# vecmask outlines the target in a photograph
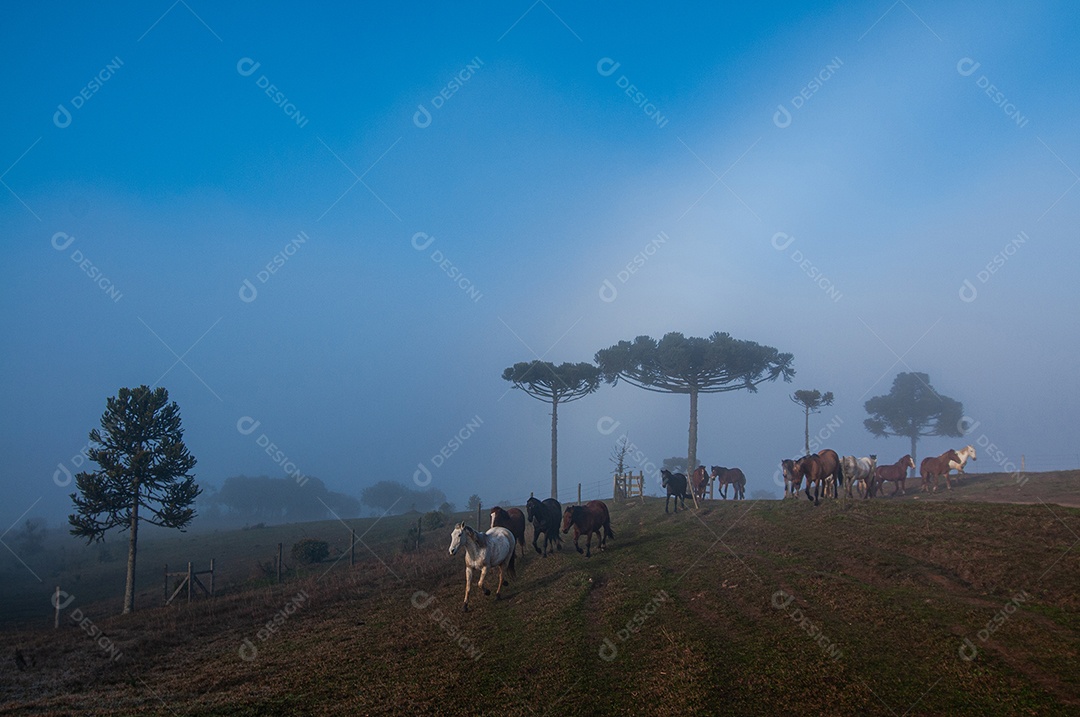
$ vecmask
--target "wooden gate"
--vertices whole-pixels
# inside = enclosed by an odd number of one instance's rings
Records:
[[[187,590],[187,602],[190,603],[195,585],[208,597],[214,597],[214,559],[210,559],[210,570],[194,571],[191,562],[187,562],[187,571],[169,573],[167,563],[164,568],[164,585],[165,605],[169,605],[181,592],[186,586]],[[170,596],[169,590],[169,577],[179,579],[178,584]],[[209,588],[199,579],[200,575],[209,574]]]

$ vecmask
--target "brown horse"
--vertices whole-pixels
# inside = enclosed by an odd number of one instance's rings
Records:
[[[569,506],[564,510],[562,524],[562,533],[567,534],[572,524],[574,528],[574,544],[577,552],[585,554],[587,558],[591,556],[591,542],[593,533],[597,533],[599,540],[599,550],[606,550],[606,539],[615,537],[610,527],[610,516],[606,504],[598,500],[592,500],[581,506]],[[578,538],[583,533],[587,535],[587,543],[586,550],[582,551],[578,544]]]
[[[733,500],[745,499],[745,487],[746,479],[744,473],[738,468],[728,468],[720,466],[712,466],[710,479],[716,477],[719,492],[726,501],[726,490],[728,485],[732,485],[733,489]]]
[[[526,522],[524,513],[520,509],[514,508],[505,510],[498,506],[491,508],[491,523],[490,527],[502,527],[508,529],[513,535],[518,546],[521,548],[522,556],[525,554],[525,530]]]
[[[709,476],[704,465],[697,467],[690,478],[691,488],[698,502],[701,502],[704,498],[706,490],[711,480],[710,474]]]
[[[902,494],[906,494],[905,485],[907,474],[907,469],[915,467],[914,462],[910,454],[905,455],[894,464],[890,465],[880,465],[876,467],[874,475],[876,489],[871,494],[875,494],[883,488],[884,482],[889,481],[895,483],[893,493],[890,495],[895,496],[898,490]]]
[[[797,494],[803,477],[807,479],[806,488],[806,497],[819,506],[825,477],[821,456],[812,454],[794,460],[790,459],[783,460],[781,464],[784,472],[786,482],[791,486],[792,495]],[[815,494],[811,497],[810,490],[811,484],[815,485]]]
[[[796,475],[794,467],[795,461],[791,459],[782,459],[781,464],[782,472],[784,480],[784,499],[789,497],[796,498],[801,486],[802,474]]]
[[[822,477],[825,488],[823,492],[827,496],[831,491],[831,497],[838,498],[838,488],[843,488],[843,475],[840,458],[836,451],[829,449],[823,449],[817,454],[821,460],[822,466]]]
[[[939,476],[945,476],[947,487],[951,491],[951,483],[949,479],[949,473],[951,469],[950,462],[960,463],[960,458],[955,450],[950,449],[939,456],[926,458],[921,462],[920,469],[922,480],[922,490],[925,491],[929,489],[930,477],[934,479],[933,493],[937,493]]]

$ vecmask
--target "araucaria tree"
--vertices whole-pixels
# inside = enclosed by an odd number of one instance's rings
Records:
[[[692,471],[697,465],[698,394],[744,390],[755,392],[759,384],[779,378],[790,381],[795,372],[792,366],[793,355],[755,342],[735,339],[726,333],[715,332],[709,338],[687,337],[673,331],[657,341],[647,336],[639,336],[632,342],[622,341],[612,347],[599,351],[595,357],[605,381],[614,384],[620,379],[647,390],[665,393],[688,394],[690,399],[690,413],[687,468]]]
[[[551,497],[558,499],[557,462],[557,435],[558,405],[582,398],[598,389],[600,382],[600,371],[595,365],[588,363],[563,363],[557,366],[549,362],[535,360],[530,362],[519,362],[504,370],[502,378],[513,383],[515,388],[519,388],[534,398],[550,403],[552,407],[551,438]]]
[[[830,392],[822,393],[816,390],[798,390],[790,397],[792,401],[804,409],[805,417],[804,435],[805,445],[805,455],[810,454],[809,441],[809,415],[812,413],[818,413],[821,407],[825,406],[832,405],[835,396]]]
[[[78,493],[71,494],[76,512],[69,516],[71,534],[91,542],[103,540],[107,531],[116,528],[129,530],[128,563],[123,613],[134,611],[134,583],[139,522],[184,530],[195,517],[194,503],[201,490],[188,472],[197,464],[184,443],[178,404],[168,402],[168,392],[163,388],[151,389],[144,385],[135,389],[121,388],[116,397],[107,399],[107,408],[101,419],[101,428],[90,431],[89,460],[98,464],[97,471],[80,473],[74,476]]]
[[[960,424],[963,417],[963,407],[961,402],[943,395],[932,388],[927,373],[901,373],[895,378],[889,394],[876,396],[865,402],[865,409],[870,416],[863,424],[875,437],[906,437],[910,439],[910,454],[918,467],[916,448],[918,439],[927,436],[942,436],[959,437],[964,434]]]

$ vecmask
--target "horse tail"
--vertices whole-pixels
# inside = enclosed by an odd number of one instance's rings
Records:
[[[515,567],[516,549],[511,551],[510,559],[508,564],[507,571],[511,577],[516,579],[516,571]]]
[[[836,475],[836,479],[837,485],[838,490],[844,487],[844,478],[843,461],[839,460],[837,463]],[[856,471],[857,474],[857,468]]]
[[[605,521],[604,528],[606,538],[615,538],[614,534],[610,527],[610,523]]]

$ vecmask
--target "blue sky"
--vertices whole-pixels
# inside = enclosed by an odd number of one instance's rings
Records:
[[[898,370],[924,371],[979,424],[967,441],[992,441],[1009,461],[1045,467],[1076,467],[1076,330],[1080,151],[1077,32],[1080,11],[1069,4],[774,3],[765,8],[676,8],[648,3],[569,4],[548,1],[460,6],[285,8],[243,3],[224,9],[194,2],[73,6],[47,3],[9,10],[1,31],[7,110],[0,119],[0,214],[8,275],[0,290],[5,348],[0,366],[5,527],[26,511],[59,524],[71,503],[53,475],[75,455],[118,388],[160,382],[180,405],[199,480],[219,485],[227,475],[285,474],[256,442],[264,434],[304,473],[351,494],[382,478],[405,482],[473,419],[483,422],[431,478],[459,506],[474,491],[490,503],[548,490],[548,409],[500,380],[502,368],[523,360],[590,361],[597,350],[642,334],[727,332],[795,354],[795,381],[701,400],[699,454],[704,462],[743,466],[752,490],[773,490],[776,463],[800,449],[802,416],[786,397],[797,388],[832,390],[837,403],[816,419],[838,452],[895,459],[908,450],[903,441],[874,439],[862,428],[864,400],[887,391]],[[625,431],[652,463],[686,451],[687,400],[618,385],[560,411],[560,476],[565,495],[607,481],[612,441]],[[929,439],[919,453],[939,452],[956,441]],[[244,416],[261,422],[252,435],[236,430]],[[614,435],[596,430],[604,416],[620,422]],[[259,291],[253,302],[239,296],[246,280]],[[425,128],[413,121],[421,104],[432,118]],[[618,290],[613,302],[599,295],[606,280]]]

